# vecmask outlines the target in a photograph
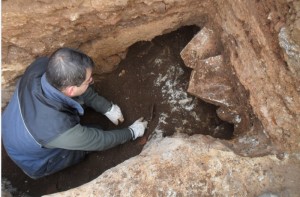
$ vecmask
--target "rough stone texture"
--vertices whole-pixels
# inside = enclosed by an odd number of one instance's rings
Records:
[[[86,184],[68,191],[46,196],[55,196],[59,197],[68,196],[153,196],[257,196],[267,192],[271,192],[280,196],[286,196],[295,197],[299,195],[299,179],[300,175],[299,160],[299,154],[286,154],[282,160],[280,160],[274,156],[268,156],[252,158],[237,156],[219,141],[210,137],[195,135],[191,137],[180,136],[168,137],[161,140],[157,139],[150,142],[140,155],[126,161],[120,165],[105,172],[98,178]]]
[[[200,32],[196,35],[194,37],[187,45],[182,51],[181,54],[180,54],[186,65],[187,66],[194,69],[199,64],[198,61],[201,60],[221,54],[221,43],[218,37],[215,32],[211,29],[204,27],[203,27]]]
[[[289,69],[292,73],[295,78],[295,79],[299,81],[300,75],[300,45],[296,44],[294,40],[290,38],[291,33],[287,31],[290,31],[284,27],[284,28],[281,29],[279,35],[279,43],[282,48],[283,48],[284,52],[284,58],[286,61]],[[298,87],[298,90],[300,90],[300,87]]]
[[[93,1],[84,0],[78,1],[51,1],[11,0],[2,2],[2,90],[8,99],[16,79],[36,56],[46,55],[62,45],[81,49],[95,59],[98,73],[111,71],[126,53],[126,49],[132,44],[140,40],[149,40],[156,36],[173,30],[183,25],[196,24],[211,30],[220,42],[209,44],[217,49],[215,54],[207,54],[200,60],[207,69],[210,61],[228,72],[229,68],[238,80],[228,81],[223,84],[232,91],[232,82],[240,84],[248,99],[242,101],[251,106],[251,111],[244,114],[243,118],[250,114],[261,123],[263,129],[254,127],[252,131],[246,133],[243,128],[232,141],[221,141],[202,136],[193,136],[188,138],[176,137],[150,142],[140,155],[125,162],[103,174],[95,180],[80,187],[54,196],[154,196],[256,196],[264,192],[273,192],[283,196],[298,196],[299,178],[300,125],[299,28],[299,0],[273,0],[259,1],[237,0],[221,0],[209,1],[189,0],[181,1],[173,0]],[[243,155],[260,155],[263,146],[255,150],[249,149],[266,142],[268,151],[277,154],[251,158],[236,155],[228,147],[236,151],[245,148]],[[192,79],[202,71],[198,67],[193,74]],[[222,109],[217,112],[222,118]],[[241,99],[246,97],[234,97],[229,98]],[[207,74],[206,79],[212,80]]]
[[[241,83],[249,93],[250,103],[254,112],[261,122],[267,135],[278,150],[287,150],[291,151],[295,150],[300,151],[300,111],[299,88],[299,79],[295,78],[292,70],[287,69],[286,64],[283,60],[280,51],[278,40],[272,39],[276,34],[278,38],[278,32],[283,23],[288,6],[285,1],[267,1],[261,4],[255,3],[248,1],[239,2],[235,1],[225,1],[228,3],[217,1],[218,13],[220,18],[216,18],[223,30],[221,37],[224,49],[225,61],[232,65],[237,77]],[[279,16],[273,18],[269,16],[275,13]]]
[[[124,0],[117,1],[105,0],[100,1],[94,0],[81,0],[77,1],[69,0],[64,1],[56,0],[52,1],[48,0],[37,1],[27,0],[2,1],[2,85],[4,94],[9,94],[10,91],[8,86],[12,86],[16,78],[23,73],[25,69],[37,56],[48,55],[58,48],[64,46],[79,48],[93,58],[97,65],[96,73],[111,72],[124,56],[128,47],[138,41],[145,40],[150,40],[156,36],[176,29],[183,25],[194,24],[196,23],[200,25],[206,21],[205,15],[213,11],[214,7],[208,6],[209,2],[203,1],[187,0],[183,1],[165,0],[161,1],[145,0],[136,0],[132,1]],[[6,99],[2,101],[4,106],[7,101]]]
[[[221,46],[220,41],[215,34],[213,30],[204,27],[188,44],[181,52],[181,56],[187,66],[193,68],[188,88],[188,92],[202,99],[219,107],[217,111],[219,117],[223,120],[234,124],[234,134],[236,137],[228,143],[234,150],[238,154],[246,156],[253,156],[266,154],[271,152],[271,142],[264,133],[264,129],[261,123],[254,114],[250,104],[249,103],[249,96],[247,92],[239,82],[231,66],[225,62],[220,50]]]
[[[289,13],[289,17],[287,19],[286,25],[287,25],[290,32],[291,39],[299,45],[300,45],[300,1],[288,1],[290,5]]]

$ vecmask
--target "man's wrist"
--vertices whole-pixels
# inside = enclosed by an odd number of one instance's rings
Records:
[[[111,101],[110,104],[107,110],[107,112],[111,111],[112,107],[113,107],[113,103]]]
[[[135,140],[135,136],[134,132],[130,127],[129,129],[130,131],[132,136],[132,140]]]

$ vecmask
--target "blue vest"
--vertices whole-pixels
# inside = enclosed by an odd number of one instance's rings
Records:
[[[53,173],[66,167],[76,162],[84,156],[83,151],[77,151],[55,148],[51,149],[45,148],[43,146],[64,132],[78,124],[80,120],[79,115],[83,115],[83,109],[80,104],[63,94],[48,83],[44,75],[48,62],[48,58],[43,57],[38,59],[29,66],[22,77],[17,86],[13,96],[2,115],[2,134],[3,144],[8,154],[15,163],[28,175],[33,178],[38,178]]]

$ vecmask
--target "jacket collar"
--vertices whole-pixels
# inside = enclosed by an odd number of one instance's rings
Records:
[[[77,110],[80,115],[83,115],[84,111],[81,105],[77,102],[71,98],[66,96],[60,91],[55,88],[51,85],[49,83],[46,78],[45,74],[43,74],[43,76],[41,78],[41,85],[45,95],[48,99],[54,100],[58,102],[63,103]]]

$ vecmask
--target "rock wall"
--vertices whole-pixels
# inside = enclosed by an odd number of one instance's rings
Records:
[[[281,38],[278,34],[280,30],[283,31],[286,18],[290,18],[292,13],[297,9],[298,17],[299,22],[299,2],[293,1],[274,1],[254,2],[246,1],[242,2],[230,1],[226,3],[218,3],[219,23],[223,29],[222,36],[223,43],[227,54],[228,61],[233,67],[238,78],[241,83],[249,93],[250,103],[255,113],[262,123],[266,134],[277,148],[283,150],[300,150],[300,124],[299,75],[283,60],[283,52],[286,58],[289,58],[287,49],[282,51],[278,43]],[[296,23],[286,28],[296,29]],[[297,58],[299,63],[299,50]]]
[[[13,0],[2,2],[2,95],[4,106],[14,88],[14,83],[28,65],[38,56],[49,54],[58,47],[65,46],[79,48],[94,58],[97,64],[97,73],[112,71],[120,60],[126,55],[127,47],[140,40],[150,40],[154,37],[173,30],[181,26],[193,24],[212,30],[218,43],[216,53],[211,55],[221,58],[221,62],[231,70],[236,82],[241,86],[242,91],[235,91],[234,100],[243,99],[243,103],[251,110],[250,116],[245,113],[241,117],[257,120],[261,127],[249,127],[236,132],[233,141],[223,141],[201,136],[185,137],[181,136],[163,139],[152,139],[140,155],[108,171],[93,181],[80,187],[54,196],[99,195],[104,193],[108,196],[119,194],[123,196],[172,196],[201,195],[256,196],[265,192],[274,192],[283,196],[297,196],[295,188],[299,188],[300,114],[299,38],[300,2],[291,0],[242,1],[234,0],[207,1],[191,0],[180,1],[174,0],[149,0],[87,1]],[[235,154],[232,149],[243,155],[257,156],[253,158],[241,157]],[[194,83],[199,86],[200,81]],[[219,114],[222,119],[221,109]]]
[[[297,22],[285,24],[285,18],[290,19],[295,13],[295,9],[299,9],[299,3],[293,2],[288,4],[284,1],[267,1],[263,3],[249,2],[238,3],[234,1],[217,1],[217,15],[213,20],[216,24],[211,28],[203,28],[181,53],[182,57],[186,64],[194,70],[192,74],[188,91],[204,100],[221,107],[217,111],[220,118],[234,124],[236,137],[230,145],[238,154],[251,156],[287,150],[295,150],[299,151],[300,129],[299,125],[300,121],[299,82],[299,45],[292,38],[297,27]],[[283,53],[279,45],[283,48]]]
[[[255,156],[268,154],[274,150],[271,141],[264,131],[261,121],[256,116],[249,102],[249,93],[240,82],[232,65],[226,60],[226,54],[222,52],[221,47],[222,44],[214,30],[204,27],[186,46],[181,52],[181,56],[187,66],[193,69],[190,79],[187,91],[201,99],[220,107],[217,110],[217,114],[221,119],[234,125],[234,139],[226,142],[227,145],[231,147],[234,152],[240,155],[249,156]]]
[[[17,77],[21,75],[27,66],[38,56],[48,55],[58,48],[64,46],[78,48],[92,57],[97,65],[96,73],[100,73],[112,71],[115,67],[126,54],[126,49],[137,41],[146,40],[150,40],[154,37],[176,29],[183,25],[194,24],[202,24],[206,22],[208,14],[214,10],[208,1],[199,1],[191,0],[181,1],[167,0],[161,1],[137,0],[133,1],[123,0],[114,1],[106,0],[100,1],[92,0],[85,0],[75,1],[71,0],[61,1],[56,0],[52,1],[48,0],[37,1],[27,0],[11,0],[2,2],[2,84],[4,95],[10,95],[11,90],[9,87],[13,86]],[[7,101],[9,96],[5,96],[3,100],[3,106]]]

